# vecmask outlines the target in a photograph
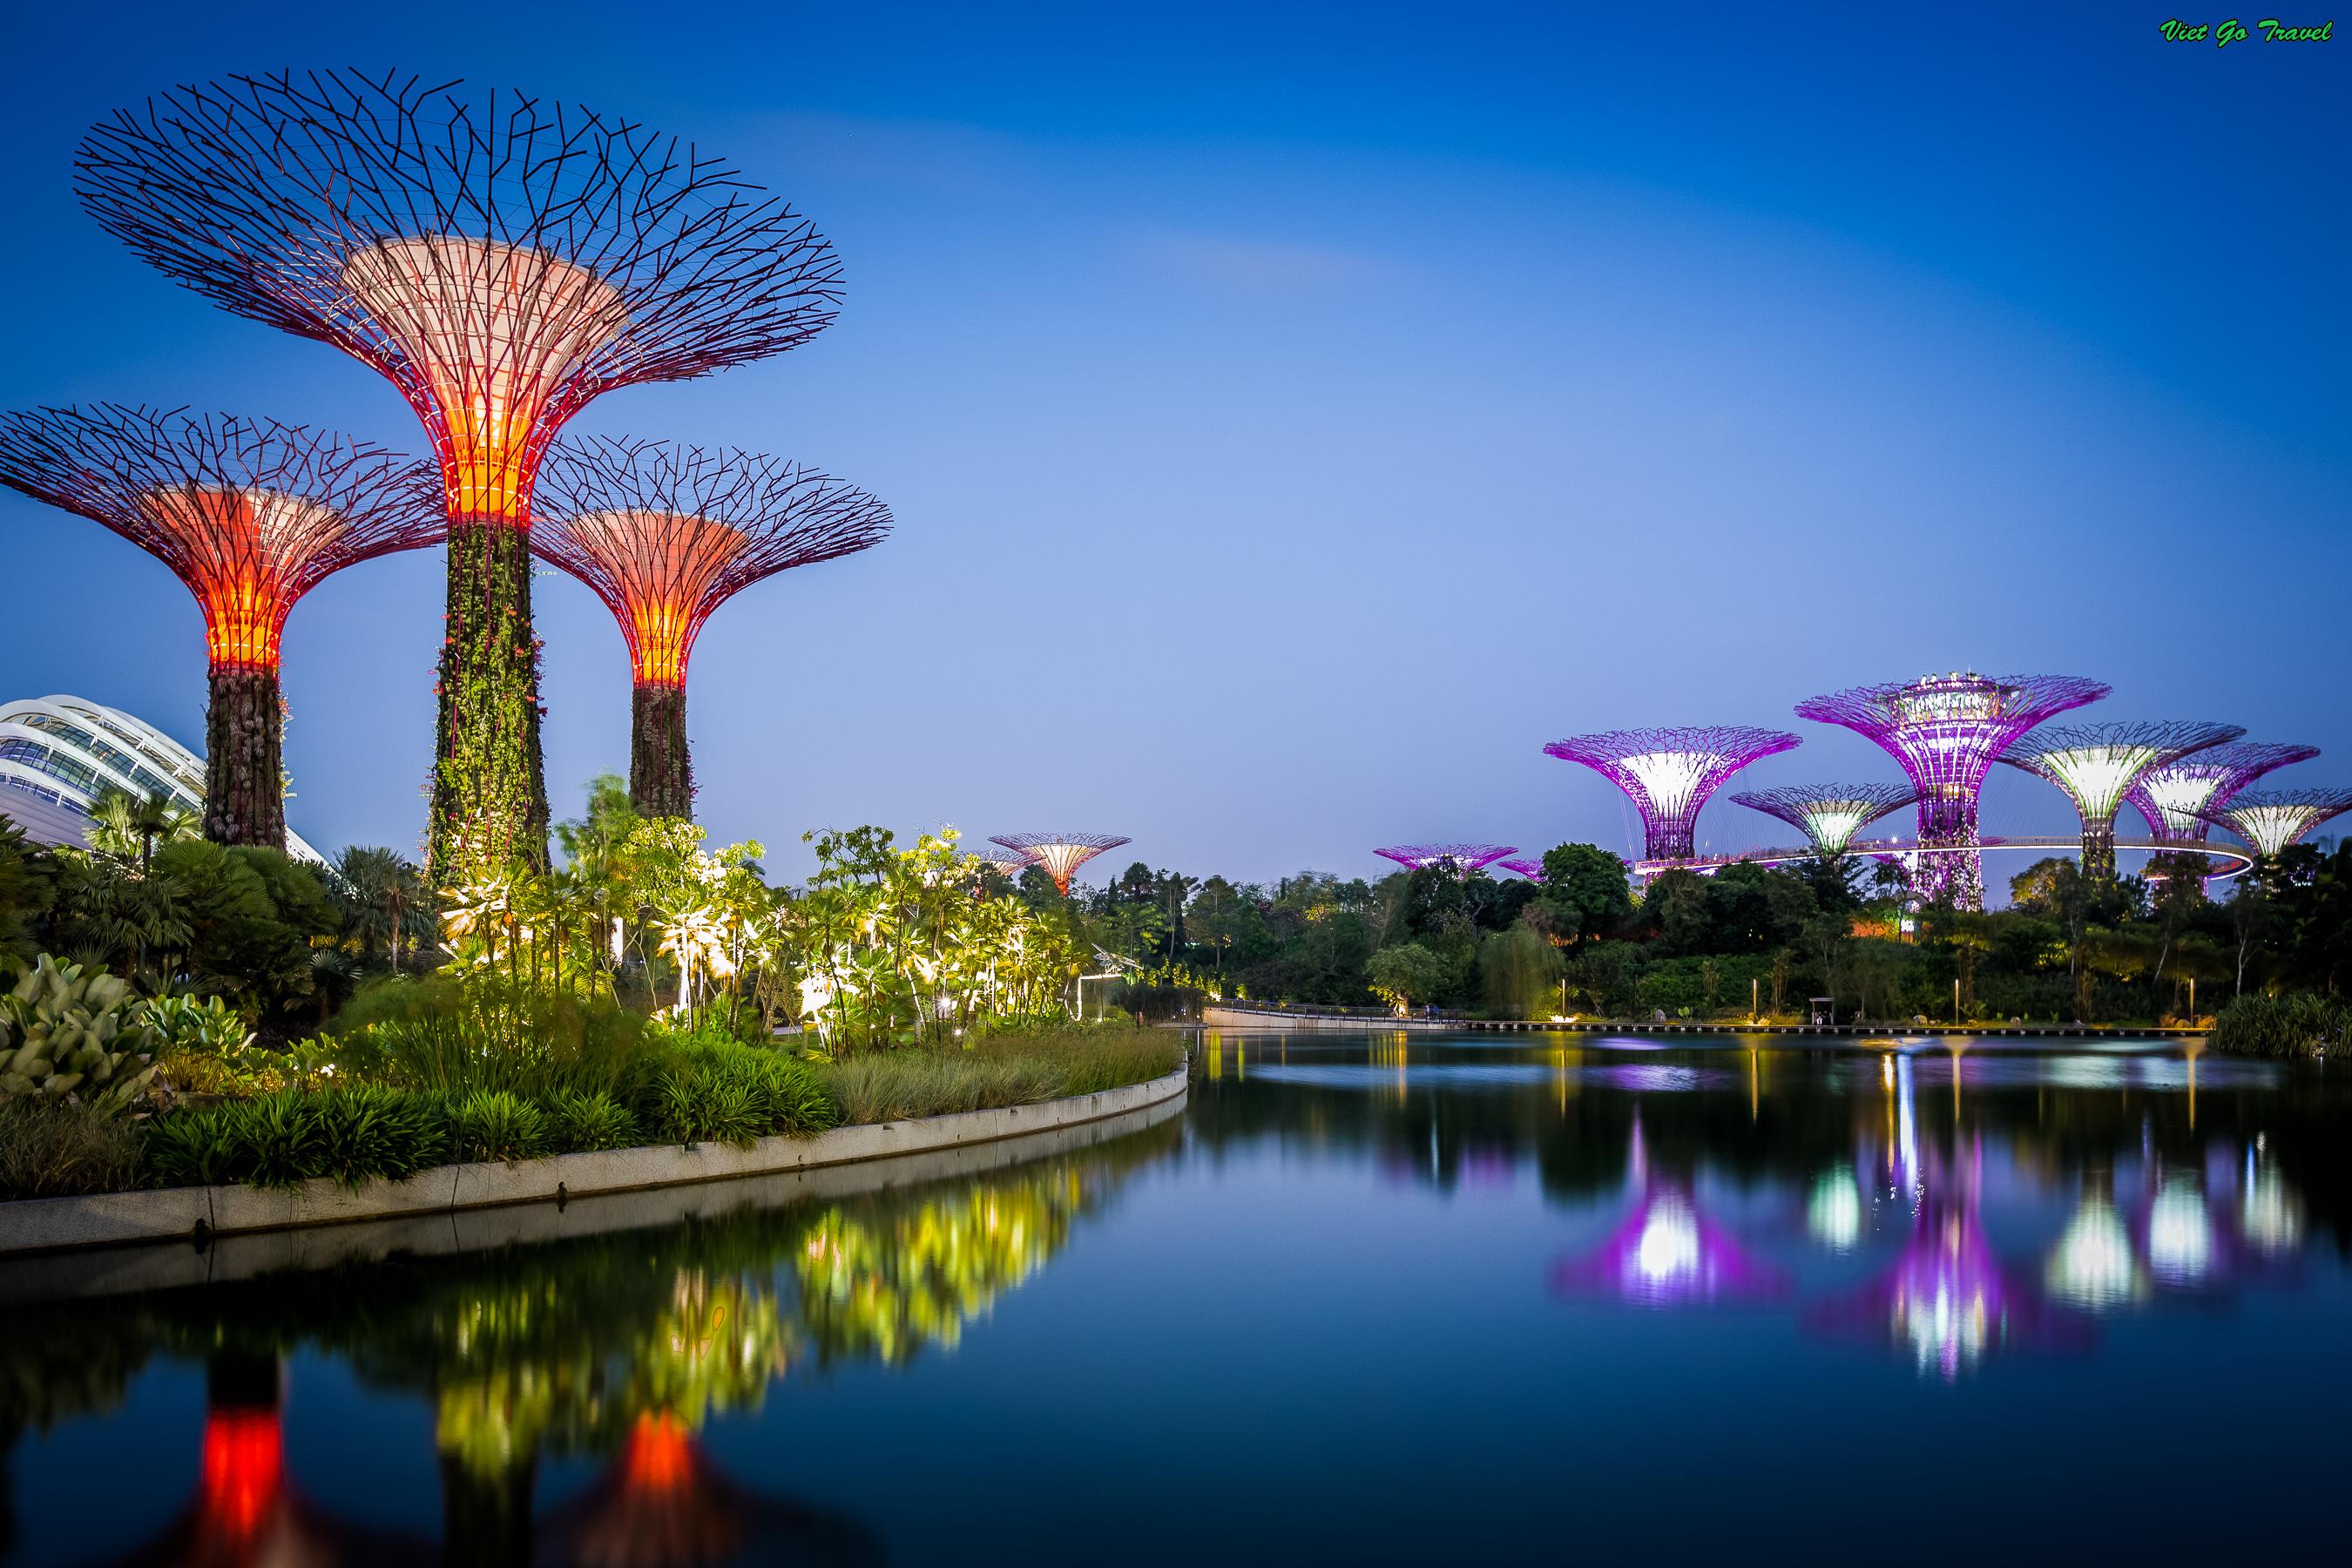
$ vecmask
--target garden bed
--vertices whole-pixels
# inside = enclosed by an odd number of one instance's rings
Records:
[[[741,1146],[716,1143],[667,1144],[427,1168],[396,1181],[364,1180],[355,1184],[316,1178],[272,1187],[218,1184],[0,1203],[0,1256],[161,1241],[204,1241],[218,1237],[535,1203],[565,1204],[570,1198],[811,1169],[950,1149],[1077,1125],[1171,1101],[1187,1092],[1188,1069],[1182,1067],[1150,1080],[1039,1102],[843,1127],[809,1134],[764,1137]]]

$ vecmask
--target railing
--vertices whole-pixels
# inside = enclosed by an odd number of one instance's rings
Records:
[[[1202,1005],[1260,1012],[1275,1012],[1303,1016],[1360,1018],[1380,1021],[1393,1021],[1400,1016],[1390,1008],[1280,1002],[1256,999],[1213,998]],[[1473,1016],[1465,1011],[1443,1009],[1415,1009],[1405,1016],[1449,1021],[1466,1021]]]

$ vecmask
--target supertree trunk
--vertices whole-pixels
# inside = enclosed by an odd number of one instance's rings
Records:
[[[632,805],[642,816],[689,817],[692,814],[693,782],[686,724],[686,693],[683,684],[643,683],[634,686],[630,785]]]
[[[2116,835],[2113,820],[2103,825],[2084,827],[2082,838],[2081,859],[2083,875],[2087,881],[2098,887],[2113,886],[2116,879]]]
[[[283,700],[276,668],[215,664],[211,668],[206,741],[205,837],[221,845],[257,845],[283,849],[285,841],[284,784],[281,755]]]
[[[530,542],[524,530],[474,518],[449,525],[446,629],[440,667],[436,763],[433,784],[429,870],[441,886],[520,863],[542,870],[548,863],[549,809],[543,779],[540,736],[539,647],[531,626]]]

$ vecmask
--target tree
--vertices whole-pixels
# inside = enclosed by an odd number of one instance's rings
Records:
[[[34,937],[37,921],[49,910],[55,897],[55,857],[32,843],[12,819],[0,813],[0,975],[32,963],[38,952]]]
[[[1536,932],[1523,926],[1488,935],[1480,948],[1478,963],[1482,985],[1489,1008],[1504,1016],[1519,1018],[1549,1016],[1558,1001],[1558,989],[1563,967],[1559,952]]]
[[[100,792],[90,805],[90,845],[98,852],[126,862],[135,861],[142,876],[148,870],[157,843],[198,837],[202,827],[201,815],[179,804],[167,791],[158,790],[142,795],[112,785]]]
[[[1407,943],[1374,952],[1364,966],[1370,988],[1401,1016],[1408,1014],[1414,998],[1428,998],[1444,984],[1449,975],[1449,966],[1439,956],[1419,943]]]
[[[1569,944],[1591,941],[1624,923],[1632,916],[1633,908],[1623,862],[1616,856],[1590,844],[1568,843],[1554,847],[1543,855],[1544,877],[1534,901],[1549,913],[1553,931]]]
[[[1818,959],[1824,994],[1831,998],[1832,1021],[1834,1019],[1838,959],[1850,939],[1852,926],[1851,918],[1843,914],[1823,913],[1804,922],[1800,933],[1809,954]]]

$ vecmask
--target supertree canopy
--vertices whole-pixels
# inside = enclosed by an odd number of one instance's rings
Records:
[[[1052,878],[1058,890],[1066,896],[1072,877],[1079,867],[1097,855],[1130,842],[1128,837],[1081,834],[1032,834],[992,837],[992,842],[1027,858]]]
[[[1023,869],[1037,862],[1037,858],[1028,851],[992,847],[974,849],[968,852],[973,859],[982,865],[992,868],[1009,879],[1017,877]]]
[[[1870,784],[1803,785],[1735,794],[1728,798],[1737,804],[1778,818],[1801,830],[1819,855],[1832,858],[1843,854],[1863,827],[1916,801],[1916,791],[1907,784],[1875,783]]]
[[[1546,873],[1541,859],[1527,858],[1503,858],[1496,863],[1503,868],[1529,880],[1541,880]]]
[[[2245,791],[2206,813],[2206,819],[2233,830],[2261,855],[2273,857],[2304,838],[2318,825],[2352,809],[2352,789],[2307,788],[2273,791]]]
[[[2058,712],[2105,697],[2112,689],[2093,679],[2061,676],[1984,676],[1969,671],[1924,677],[1915,681],[1873,685],[1807,700],[1794,710],[1800,718],[1846,726],[1871,739],[1895,756],[1917,790],[1919,866],[1913,884],[1923,899],[1973,910],[1983,903],[1978,844],[1979,804],[1982,783],[1994,759],[2026,731]]]
[[[1462,878],[1516,853],[1516,847],[1475,844],[1433,844],[1388,847],[1376,849],[1376,854],[1402,865],[1409,869],[1449,868]]]
[[[2076,805],[2082,830],[2081,867],[2085,876],[2103,884],[2116,879],[2115,818],[2127,790],[2146,773],[2243,736],[2243,727],[2207,721],[2125,722],[2044,727],[2027,734],[2000,754],[2000,761],[2059,786]]]
[[[771,574],[865,550],[888,535],[888,508],[863,490],[799,465],[760,455],[638,441],[559,441],[549,452],[539,480],[530,540],[536,553],[581,580],[602,598],[620,623],[634,664],[631,800],[643,816],[689,816],[693,788],[685,719],[685,684],[693,643],[706,619],[734,593]]]
[[[547,826],[527,535],[541,456],[562,424],[596,395],[635,383],[689,377],[800,345],[835,318],[838,261],[809,223],[691,147],[626,121],[520,95],[467,94],[389,71],[377,78],[329,71],[249,77],[174,89],[94,125],[77,153],[77,193],[99,222],[165,272],[236,312],[341,348],[389,377],[420,416],[438,457],[448,525],[448,589],[429,843],[431,869],[442,879],[518,858],[544,863]]]
[[[2148,770],[2126,791],[2126,797],[2143,816],[2156,839],[2192,847],[2206,841],[2212,820],[2205,814],[2220,809],[2260,778],[2275,769],[2318,756],[2316,747],[2240,740],[2228,742]]]
[[[294,603],[326,576],[353,562],[438,541],[443,524],[423,464],[332,434],[226,416],[199,417],[111,405],[11,414],[0,420],[0,479],[27,494],[99,522],[159,558],[194,594],[205,617],[210,682],[206,752],[205,834],[218,843],[285,847],[279,653],[282,630]]]
[[[1796,747],[1801,738],[1791,733],[1744,726],[1717,726],[1613,731],[1558,741],[1543,747],[1547,755],[1584,764],[1603,774],[1629,796],[1642,816],[1645,830],[1645,859],[1652,861],[1686,859],[1694,856],[1696,822],[1705,803],[1728,776],[1761,757]]]

